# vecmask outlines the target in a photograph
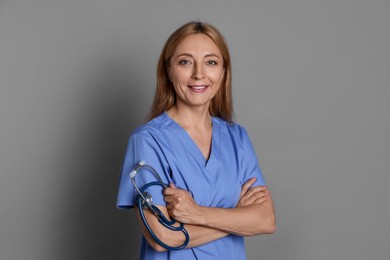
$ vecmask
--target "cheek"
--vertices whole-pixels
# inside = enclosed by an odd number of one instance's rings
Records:
[[[192,74],[190,69],[186,69],[180,68],[173,66],[168,72],[172,81],[182,81],[188,79]]]
[[[223,78],[224,74],[224,71],[222,70],[217,70],[219,71],[214,71],[210,72],[209,77],[215,82],[221,82]]]
[[[172,81],[171,81],[176,93],[182,92],[187,86],[188,79],[187,81],[185,77],[181,74],[176,74],[172,76]]]
[[[214,87],[216,87],[216,91],[219,91],[217,90],[221,87],[223,76],[224,75],[218,74],[216,75],[215,75],[212,77],[210,77],[212,82],[213,82]]]

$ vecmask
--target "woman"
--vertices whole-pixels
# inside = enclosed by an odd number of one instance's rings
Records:
[[[153,202],[165,214],[184,224],[190,236],[190,241],[185,249],[177,251],[168,251],[155,242],[140,220],[143,232],[140,259],[245,259],[246,255],[243,237],[275,232],[275,218],[272,200],[261,173],[252,145],[244,128],[232,122],[231,71],[230,57],[226,43],[220,33],[211,25],[198,22],[190,22],[177,29],[167,41],[159,59],[157,74],[157,87],[148,122],[135,130],[130,139],[121,176],[117,206],[121,208],[133,208],[136,195],[129,176],[134,166],[142,160],[153,166],[161,176],[165,183],[169,183],[169,187],[163,190],[155,186],[148,189],[153,198]],[[156,218],[149,210],[145,210],[146,219],[158,237],[168,245],[177,246],[183,243],[185,237],[182,233],[169,230],[161,225]],[[149,173],[139,173],[136,180],[140,187],[156,179]]]

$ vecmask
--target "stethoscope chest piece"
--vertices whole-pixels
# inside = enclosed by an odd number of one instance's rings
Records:
[[[147,206],[153,204],[153,200],[151,194],[147,192],[143,192],[143,196],[146,200],[147,201],[142,200],[141,205],[142,205],[142,209],[144,210],[149,209],[149,206]]]

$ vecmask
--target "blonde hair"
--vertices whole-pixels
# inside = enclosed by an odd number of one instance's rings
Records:
[[[231,64],[229,51],[226,43],[222,35],[216,28],[209,24],[200,22],[190,22],[183,25],[179,28],[170,36],[165,44],[160,56],[157,67],[157,79],[155,95],[147,120],[150,120],[158,116],[175,105],[176,99],[176,94],[173,86],[168,77],[168,67],[170,63],[170,60],[176,50],[177,47],[184,38],[192,34],[204,34],[211,38],[218,48],[223,58],[224,64],[224,74],[219,91],[215,96],[210,103],[209,111],[212,116],[218,117],[232,123],[233,111],[231,81]]]

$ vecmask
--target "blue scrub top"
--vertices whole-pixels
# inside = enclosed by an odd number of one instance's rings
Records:
[[[207,161],[198,147],[184,129],[169,117],[168,113],[164,113],[136,129],[131,136],[128,145],[120,180],[117,207],[122,209],[134,207],[137,194],[130,179],[129,174],[137,163],[144,161],[155,168],[166,184],[174,183],[176,187],[190,191],[197,204],[204,206],[226,208],[234,208],[238,202],[242,185],[252,177],[256,177],[257,181],[253,186],[264,186],[265,184],[255,153],[245,129],[236,123],[229,123],[219,118],[212,117],[212,144],[210,156]],[[139,259],[225,259],[246,259],[245,245],[243,237],[235,235],[229,235],[222,238],[201,246],[177,251],[157,252],[152,249],[143,236]],[[134,178],[139,187],[156,180],[152,173],[145,169],[141,169]],[[165,206],[162,194],[162,187],[154,186],[147,189],[152,196],[154,204]]]

